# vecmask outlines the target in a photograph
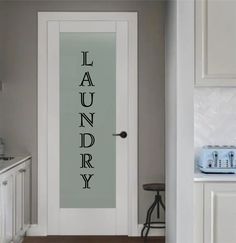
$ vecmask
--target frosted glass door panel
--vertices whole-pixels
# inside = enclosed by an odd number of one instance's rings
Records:
[[[112,135],[116,130],[116,33],[60,33],[60,208],[116,208],[116,139]]]

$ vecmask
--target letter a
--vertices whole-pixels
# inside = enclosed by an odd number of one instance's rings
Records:
[[[89,72],[85,72],[83,79],[80,85],[78,86],[84,86],[84,82],[88,82],[88,86],[94,86],[94,83],[93,85],[92,80],[90,76]]]

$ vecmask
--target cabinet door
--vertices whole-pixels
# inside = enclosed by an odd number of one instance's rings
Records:
[[[235,243],[236,235],[236,206],[235,208],[236,202],[236,183],[205,183],[204,195],[205,199],[204,206],[204,243]]]
[[[194,183],[194,241],[192,242],[197,243],[202,243],[204,242],[203,237],[203,231],[204,219],[203,215],[204,207],[204,183],[196,182],[198,183]]]
[[[8,177],[3,178],[3,180],[1,182],[1,192],[3,208],[3,242],[9,243],[10,242],[13,240],[13,235],[14,219],[14,213],[13,209],[14,207],[13,190],[14,186],[13,182],[14,180],[13,175],[9,175]]]
[[[31,162],[27,161],[19,167],[15,174],[15,238],[17,239],[22,236],[23,236],[25,232],[28,228],[30,224],[31,211],[30,194],[30,178],[31,173],[30,170],[30,163]]]
[[[23,230],[23,225],[24,227],[23,220],[23,211],[24,195],[23,184],[24,170],[25,169],[21,168],[17,170],[15,176],[15,235],[21,235],[21,233]]]
[[[3,204],[2,189],[2,184],[0,181],[0,242],[4,242],[4,208]]]
[[[196,3],[196,85],[201,86],[236,86],[236,15],[236,1],[231,1],[219,0],[215,1],[209,0],[197,0]]]
[[[31,168],[30,163],[27,163],[25,168],[24,175],[24,210],[24,230],[27,230],[31,222],[31,187]]]

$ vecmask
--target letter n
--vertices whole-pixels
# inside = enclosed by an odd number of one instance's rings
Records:
[[[84,113],[79,113],[80,115],[80,121],[81,119],[80,127],[84,127],[84,120],[86,120],[88,124],[92,127],[93,127],[94,118],[94,114],[96,113],[88,113],[90,114],[90,118]]]

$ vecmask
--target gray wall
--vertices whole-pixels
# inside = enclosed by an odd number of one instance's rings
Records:
[[[145,183],[159,181],[164,181],[164,87],[164,3],[151,1],[146,2],[138,1],[109,1],[105,2],[101,1],[62,2],[50,1],[36,2],[38,1],[30,2],[9,1],[4,3],[4,25],[7,26],[4,33],[5,43],[5,51],[4,55],[5,67],[5,79],[7,83],[4,93],[4,136],[7,140],[8,147],[8,151],[14,153],[30,152],[33,157],[33,188],[32,192],[33,210],[33,219],[36,223],[37,215],[37,124],[37,11],[138,11],[139,15],[139,223],[143,222],[147,208],[153,198],[153,194],[142,191],[142,184]]]

